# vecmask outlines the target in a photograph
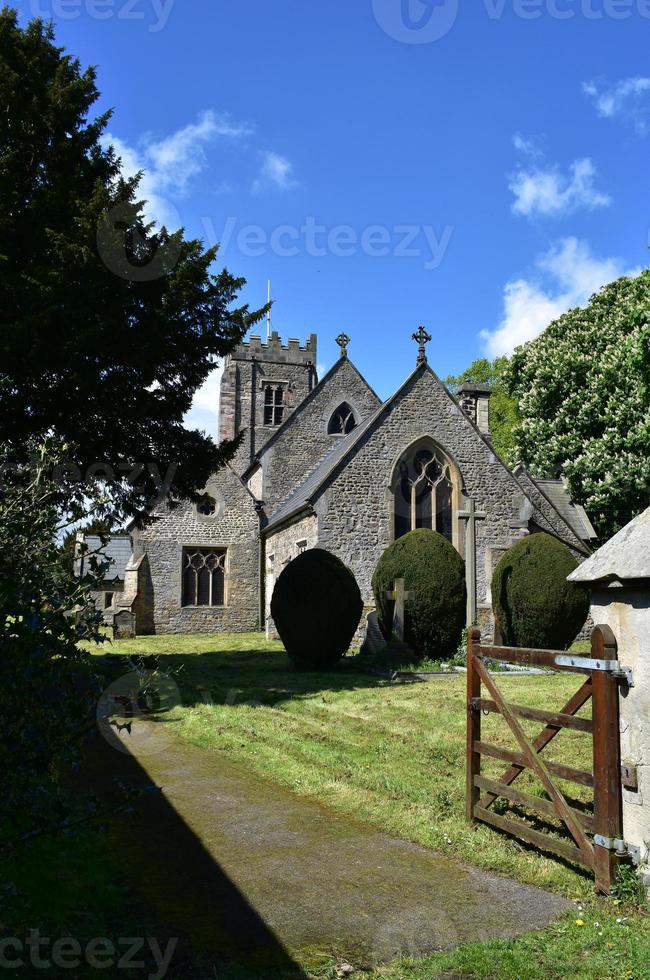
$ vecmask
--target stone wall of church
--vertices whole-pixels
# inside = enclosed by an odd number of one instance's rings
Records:
[[[465,496],[475,501],[477,510],[487,512],[487,519],[477,523],[477,588],[480,619],[485,621],[489,599],[489,583],[494,557],[525,532],[527,517],[524,506],[525,498],[520,486],[432,373],[426,371],[417,375],[389,406],[380,423],[364,436],[341,472],[333,476],[314,505],[319,519],[319,545],[336,553],[355,573],[365,602],[372,602],[371,578],[378,559],[392,540],[392,498],[390,484],[394,466],[404,451],[421,436],[431,436],[459,467]]]
[[[259,563],[260,557],[259,520],[253,500],[236,475],[230,469],[222,469],[211,480],[205,490],[217,501],[215,516],[203,517],[190,502],[185,502],[172,509],[164,505],[155,510],[152,523],[138,532],[134,544],[137,553],[147,553],[153,600],[153,626],[155,633],[206,633],[224,631],[236,632],[253,631],[260,628],[259,584]],[[198,606],[184,606],[182,600],[183,549],[189,547],[213,547],[227,550],[225,587],[226,603],[223,607]]]
[[[267,515],[271,516],[275,508],[304,478],[342,436],[327,434],[328,424],[334,412],[345,400],[354,412],[358,424],[370,416],[379,406],[380,400],[346,358],[341,358],[305,404],[298,407],[280,436],[259,454],[263,470],[262,495]]]
[[[265,343],[259,336],[251,336],[250,341],[240,344],[226,360],[220,388],[220,416],[219,435],[220,441],[232,438],[242,430],[246,430],[242,444],[233,461],[235,472],[243,473],[263,445],[274,434],[275,426],[264,425],[264,385],[270,383],[281,385],[283,389],[284,420],[292,413],[316,384],[317,338],[312,334],[303,348],[297,340],[291,339],[285,346],[275,331]]]
[[[268,638],[278,638],[271,616],[270,609],[271,599],[275,582],[285,566],[302,552],[318,546],[318,526],[316,517],[312,515],[307,515],[300,520],[269,535],[265,542],[265,612],[266,630]]]

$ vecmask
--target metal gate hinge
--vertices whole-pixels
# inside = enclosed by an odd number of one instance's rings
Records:
[[[623,680],[630,688],[635,686],[632,668],[626,666],[622,666],[618,660],[597,660],[579,656],[561,655],[555,656],[555,663],[559,666],[583,668],[589,670],[607,672],[617,679]]]
[[[610,851],[615,851],[618,857],[629,857],[636,865],[640,864],[641,858],[641,851],[639,846],[631,844],[621,839],[610,838],[599,834],[594,834],[594,844],[605,848]]]

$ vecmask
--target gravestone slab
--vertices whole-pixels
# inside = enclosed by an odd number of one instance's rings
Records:
[[[125,639],[135,637],[136,633],[136,619],[134,614],[128,609],[123,609],[114,614],[113,619],[113,635],[114,639]]]
[[[361,655],[373,655],[378,653],[386,647],[386,641],[380,628],[376,611],[372,611],[367,617],[367,624],[366,635],[360,651]]]

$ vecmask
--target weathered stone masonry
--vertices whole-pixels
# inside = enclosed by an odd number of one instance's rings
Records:
[[[396,462],[409,445],[424,436],[430,436],[456,463],[461,474],[463,494],[475,501],[477,508],[488,512],[488,519],[477,526],[477,582],[479,603],[487,604],[488,578],[486,571],[486,553],[489,548],[505,549],[521,535],[524,524],[521,511],[525,501],[524,494],[514,478],[443,389],[431,371],[425,368],[419,370],[391,405],[379,425],[368,433],[340,473],[334,477],[314,505],[319,521],[319,539],[322,546],[337,553],[355,572],[365,601],[372,601],[371,578],[378,559],[392,540],[392,502],[391,479]],[[459,537],[459,551],[465,552],[462,533]],[[361,534],[364,540],[363,549],[357,544]]]
[[[274,585],[285,566],[299,554],[304,551],[318,546],[318,523],[315,515],[308,514],[269,536],[265,541],[265,622],[268,636],[276,636],[275,630],[271,620],[270,605]]]
[[[164,505],[155,511],[152,522],[138,533],[134,546],[137,552],[146,553],[152,583],[153,625],[155,633],[207,633],[219,631],[242,632],[260,628],[260,553],[259,520],[252,497],[234,472],[228,467],[215,475],[205,490],[217,501],[218,509],[215,517],[202,517],[188,501],[172,509]],[[191,546],[227,548],[225,602],[223,606],[182,606],[182,571],[183,549]]]
[[[476,573],[479,623],[490,632],[490,579],[497,560],[517,538],[541,529],[557,535],[581,557],[590,551],[577,531],[584,523],[557,481],[543,481],[543,488],[522,469],[511,472],[494,453],[488,432],[488,390],[483,386],[464,386],[461,405],[449,395],[420,352],[417,368],[393,397],[383,404],[347,357],[348,337],[340,335],[341,358],[316,386],[316,338],[313,334],[303,348],[296,339],[284,346],[275,332],[265,344],[258,336],[239,346],[226,361],[222,383],[220,437],[228,440],[245,428],[245,437],[234,463],[216,474],[204,490],[211,502],[205,514],[188,502],[174,508],[158,506],[145,528],[132,532],[133,550],[119,601],[119,612],[136,618],[137,633],[176,633],[273,630],[269,607],[274,584],[283,567],[301,551],[318,545],[338,555],[355,573],[368,611],[373,605],[371,582],[375,564],[394,536],[394,476],[396,465],[405,452],[420,442],[442,455],[452,471],[452,539],[465,558],[465,522],[456,516],[470,499],[487,516],[476,525]],[[226,551],[224,605],[191,605],[199,596],[183,601],[183,549],[211,549]],[[329,432],[330,420],[343,404],[351,432]]]
[[[382,404],[379,398],[347,358],[340,358],[318,386],[294,412],[284,427],[271,437],[262,449],[251,471],[250,489],[255,487],[259,492],[267,513],[271,513],[301,481],[305,476],[343,436],[328,434],[328,424],[336,409],[345,401],[353,411],[357,424],[367,419]]]
[[[291,339],[284,347],[277,333],[273,332],[265,344],[259,336],[252,336],[249,342],[242,343],[226,360],[221,385],[219,431],[220,441],[231,439],[243,429],[245,433],[244,441],[233,463],[234,470],[241,474],[251,464],[257,453],[275,430],[275,426],[266,426],[264,420],[264,384],[273,384],[281,386],[283,393],[284,420],[288,417],[316,385],[317,338],[313,333],[303,348],[297,340]]]

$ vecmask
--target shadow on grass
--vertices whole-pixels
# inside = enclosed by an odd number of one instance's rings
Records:
[[[573,845],[574,841],[565,825],[559,819],[554,823],[540,815],[504,800],[500,800],[494,807],[494,812],[506,817],[519,820],[531,829],[544,834],[549,837],[549,849],[537,846],[517,837],[517,846],[526,853],[538,855],[542,853],[547,857],[561,865],[587,881],[593,879],[593,873],[581,865],[572,862],[554,852],[551,847],[553,840]],[[505,840],[512,840],[512,836],[506,831],[492,827],[491,830]],[[575,801],[583,812],[589,813],[591,808],[582,801]],[[548,802],[552,801],[545,792],[540,798]]]
[[[387,679],[362,672],[351,658],[344,658],[339,665],[328,670],[297,670],[284,652],[251,650],[235,651],[216,650],[198,653],[167,653],[162,649],[139,659],[138,654],[130,655],[131,660],[148,669],[155,669],[173,678],[180,690],[183,706],[188,707],[206,703],[237,704],[248,702],[271,706],[296,698],[303,699],[327,693],[384,687]],[[106,657],[106,667],[111,676],[119,676],[127,666],[129,655],[123,654]]]

